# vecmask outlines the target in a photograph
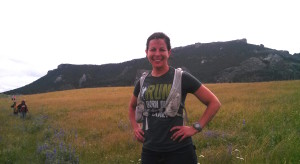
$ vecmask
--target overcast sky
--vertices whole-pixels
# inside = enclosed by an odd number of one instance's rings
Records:
[[[109,0],[105,1],[95,0],[0,0],[0,92],[18,88],[30,83],[47,74],[48,70],[56,69],[58,65],[63,63],[76,64],[94,64],[99,65],[109,63],[118,63],[138,58],[145,57],[145,45],[147,37],[154,32],[163,32],[170,36],[172,47],[184,46],[198,42],[205,43],[220,41],[225,41],[246,38],[249,43],[258,45],[263,43],[266,47],[281,50],[287,50],[292,54],[300,52],[300,28],[299,19],[300,13],[298,0],[174,0]]]

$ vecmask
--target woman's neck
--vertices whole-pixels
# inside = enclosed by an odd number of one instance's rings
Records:
[[[169,71],[169,66],[165,66],[167,67],[155,68],[153,68],[152,71],[151,75],[152,73],[152,76],[157,77],[159,77],[163,75]]]

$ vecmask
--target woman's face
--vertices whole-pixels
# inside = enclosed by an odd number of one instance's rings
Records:
[[[158,68],[158,69],[167,67],[168,65],[168,60],[172,50],[168,51],[167,46],[164,40],[165,39],[154,39],[149,42],[148,50],[146,50],[147,57],[153,68]]]

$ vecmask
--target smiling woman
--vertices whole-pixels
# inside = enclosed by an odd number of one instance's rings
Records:
[[[221,105],[217,97],[197,79],[192,75],[184,71],[169,66],[168,61],[171,54],[171,46],[169,37],[165,33],[157,32],[148,37],[145,50],[148,60],[152,66],[152,71],[148,74],[144,74],[134,88],[134,92],[131,98],[129,106],[129,117],[134,133],[135,137],[138,141],[143,143],[142,155],[141,159],[143,164],[154,164],[163,162],[166,164],[179,164],[184,163],[189,164],[193,164],[197,163],[197,158],[191,137],[201,131],[210,120],[214,117]],[[184,125],[184,115],[183,111],[186,97],[188,93],[193,93],[202,103],[206,105],[206,110],[200,119],[191,126]],[[142,128],[136,123],[142,121]]]
[[[157,35],[151,35],[154,37],[149,37],[149,39],[147,41],[147,47],[145,51],[147,55],[147,57],[152,66],[153,70],[152,71],[152,75],[157,77],[167,72],[169,68],[168,64],[168,60],[170,56],[171,52],[170,40],[167,38],[161,38],[164,35],[162,34],[161,33],[162,36]]]

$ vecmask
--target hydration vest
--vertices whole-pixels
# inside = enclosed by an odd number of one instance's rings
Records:
[[[142,76],[140,78],[140,92],[137,99],[137,104],[136,108],[135,115],[136,122],[141,123],[142,123],[145,117],[146,121],[145,119],[146,126],[145,124],[145,130],[148,130],[148,119],[149,113],[162,112],[167,116],[172,117],[178,116],[183,117],[186,122],[187,120],[187,115],[186,110],[184,106],[181,102],[182,92],[181,94],[182,74],[183,70],[180,68],[175,69],[175,70],[173,82],[170,92],[166,100],[166,103],[161,108],[157,109],[146,109],[144,103],[142,99],[142,94],[143,84],[145,79],[148,74],[147,72],[144,72]],[[178,111],[181,106],[183,107],[185,114],[179,114]]]

